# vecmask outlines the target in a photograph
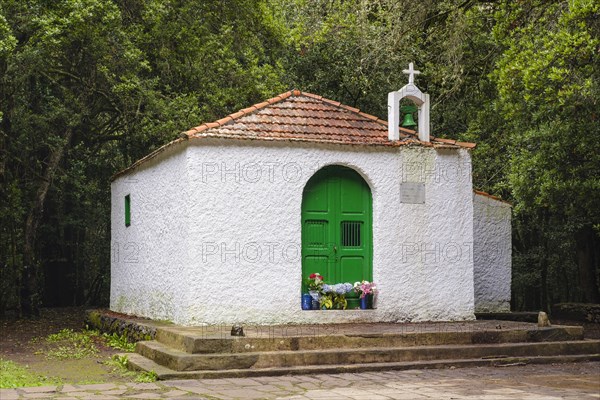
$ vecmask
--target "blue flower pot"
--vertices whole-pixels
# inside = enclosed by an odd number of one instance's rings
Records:
[[[311,310],[312,308],[312,298],[310,294],[305,293],[305,294],[302,295],[302,301],[301,306],[302,304],[302,310]]]
[[[369,294],[362,298],[359,298],[360,304],[360,309],[372,309],[373,307],[373,294]]]
[[[360,309],[363,310],[367,309],[369,308],[369,304],[368,297],[369,297],[368,295],[359,299],[360,303]]]

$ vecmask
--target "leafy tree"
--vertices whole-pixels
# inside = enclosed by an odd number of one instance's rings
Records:
[[[321,94],[385,118],[387,93],[407,83],[402,71],[412,60],[422,72],[417,84],[432,95],[432,134],[478,142],[473,154],[475,186],[514,202],[514,307],[533,309],[564,300],[597,301],[600,282],[599,153],[599,5],[591,0],[551,1],[502,1],[312,0],[236,0],[214,1],[142,0],[0,0],[0,197],[0,311],[19,306],[24,314],[35,314],[43,297],[46,304],[75,304],[106,301],[109,263],[109,176],[173,138],[182,130],[219,117],[293,87]],[[60,291],[65,298],[52,299]]]
[[[262,1],[236,0],[217,2],[66,0],[51,2],[40,0],[3,0],[0,11],[0,53],[2,117],[3,202],[0,210],[2,245],[1,261],[3,280],[10,289],[2,293],[0,308],[14,307],[17,302],[23,314],[36,314],[43,294],[43,287],[62,286],[71,298],[60,301],[75,304],[106,299],[109,261],[109,179],[111,175],[174,137],[183,130],[271,95],[281,89],[279,82],[280,69],[274,56],[281,34]],[[267,54],[266,46],[275,50]]]
[[[506,3],[499,12],[501,17],[495,31],[496,38],[505,48],[493,77],[498,87],[497,111],[503,114],[506,127],[511,131],[510,166],[508,182],[516,203],[517,225],[535,246],[520,248],[516,258],[530,258],[529,251],[539,252],[539,261],[542,306],[559,299],[572,298],[590,302],[599,302],[600,272],[599,233],[600,229],[600,156],[598,141],[600,137],[600,127],[597,120],[600,109],[598,99],[600,84],[600,60],[598,56],[600,42],[599,3],[590,1],[548,2]],[[573,265],[577,266],[579,279],[577,286],[566,287],[572,279],[563,280]]]

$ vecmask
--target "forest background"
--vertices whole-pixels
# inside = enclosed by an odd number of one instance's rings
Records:
[[[193,126],[209,122],[293,88],[322,95],[387,119],[387,93],[407,83],[402,71],[411,61],[423,73],[416,78],[420,88],[432,96],[432,135],[479,143],[472,155],[474,186],[513,203],[513,310],[547,310],[555,302],[600,302],[600,3],[592,0],[549,1],[533,0],[459,1],[355,0],[0,0],[0,314],[17,311],[21,315],[37,315],[41,306],[107,305],[110,279],[110,176]]]

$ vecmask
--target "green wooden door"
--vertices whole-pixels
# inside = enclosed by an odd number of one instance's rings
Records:
[[[372,281],[372,201],[370,189],[362,177],[354,170],[340,166],[328,166],[318,171],[308,182],[304,190],[302,206],[302,259],[303,291],[307,290],[304,283],[310,273],[319,272],[328,283],[353,282],[364,280]],[[350,309],[358,306],[357,295],[348,296]]]

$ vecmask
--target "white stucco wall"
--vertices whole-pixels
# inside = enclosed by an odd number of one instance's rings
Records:
[[[474,276],[475,308],[476,312],[510,312],[511,286],[511,206],[507,203],[479,194],[473,194],[474,212],[473,226],[474,234]]]
[[[185,289],[181,275],[189,266],[188,248],[190,244],[187,205],[189,203],[186,154],[182,148],[174,154],[170,151],[150,161],[134,173],[116,179],[111,186],[111,287],[110,308],[114,311],[165,320],[179,321],[188,318],[184,305],[189,303],[189,291]],[[131,225],[126,227],[124,221],[124,197],[129,194],[131,199]]]
[[[243,323],[254,324],[451,320],[474,319],[473,254],[473,214],[470,153],[466,150],[443,150],[421,147],[386,148],[270,143],[257,141],[190,141],[182,153],[159,164],[143,165],[140,170],[119,178],[113,184],[113,220],[120,221],[122,195],[131,189],[132,203],[137,191],[158,200],[158,205],[134,213],[132,222],[152,230],[159,228],[161,233],[129,231],[117,223],[112,234],[122,241],[125,234],[154,244],[145,254],[149,259],[133,274],[118,274],[124,267],[118,266],[111,293],[111,306],[114,310],[163,319],[186,325]],[[373,199],[373,277],[380,291],[375,311],[301,311],[301,217],[302,191],[309,178],[319,169],[330,164],[346,165],[358,171],[371,187]],[[426,204],[404,204],[400,202],[402,181],[426,183]],[[146,298],[153,298],[155,288],[172,295],[173,304],[154,309]],[[156,193],[156,185],[170,182],[171,190],[163,189]],[[182,174],[184,155],[188,175]],[[127,179],[135,179],[135,187],[126,184]]]

